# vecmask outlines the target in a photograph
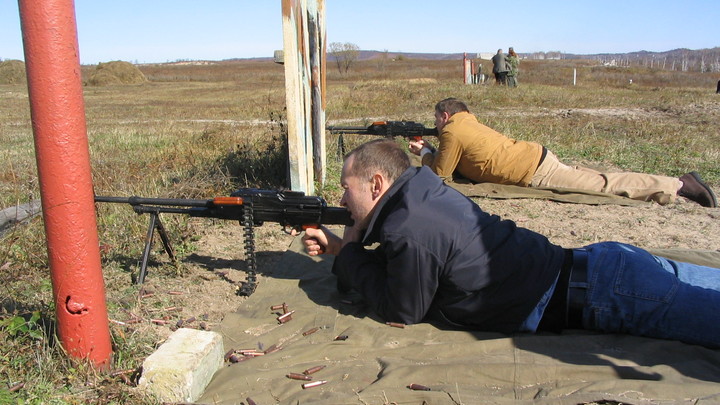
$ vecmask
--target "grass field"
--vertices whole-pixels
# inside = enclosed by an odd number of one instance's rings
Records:
[[[522,61],[518,89],[509,89],[492,85],[463,85],[461,61],[404,60],[394,61],[361,61],[342,76],[329,64],[326,115],[329,122],[356,125],[378,120],[415,120],[432,127],[434,103],[449,96],[464,99],[480,121],[512,137],[543,143],[562,159],[599,163],[627,170],[676,176],[697,169],[715,189],[720,189],[720,96],[714,92],[718,77],[707,74],[599,66],[587,61]],[[193,198],[227,194],[237,187],[253,186],[269,188],[286,188],[283,149],[285,104],[283,67],[270,62],[242,61],[203,65],[156,65],[139,67],[150,81],[141,85],[84,87],[95,193],[105,195]],[[54,312],[42,221],[39,217],[0,237],[0,281],[4,290],[0,323],[0,403],[143,403],[148,400],[133,391],[120,379],[101,375],[68,360],[54,341],[51,328]],[[0,85],[0,136],[4,145],[0,152],[0,209],[40,198],[26,87],[22,85]],[[131,266],[124,258],[140,256],[142,245],[137,236],[145,233],[146,221],[125,207],[98,206],[98,223],[104,244],[103,266],[111,319],[127,309],[138,288],[127,281]],[[151,351],[159,337],[113,334],[115,369],[135,369]],[[335,135],[328,135],[328,181],[317,189],[331,204],[338,204],[339,161]],[[178,216],[167,221],[172,233],[182,235],[179,254],[191,253],[198,225]],[[350,147],[366,139],[357,135],[344,137]],[[577,85],[572,85],[574,68],[577,73]],[[84,67],[86,77],[92,67]]]

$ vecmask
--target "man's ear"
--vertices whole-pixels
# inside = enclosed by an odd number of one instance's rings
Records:
[[[373,199],[377,199],[383,194],[385,190],[386,180],[381,173],[376,173],[372,176],[371,183],[371,190]]]

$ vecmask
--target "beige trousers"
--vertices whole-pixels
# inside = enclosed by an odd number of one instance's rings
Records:
[[[577,166],[573,167],[563,164],[552,152],[548,151],[546,157],[533,176],[530,187],[567,188],[601,192],[628,197],[632,199],[647,201],[654,201],[662,205],[667,204],[674,201],[678,190],[682,184],[679,179],[671,177],[638,173],[603,173],[587,168]]]

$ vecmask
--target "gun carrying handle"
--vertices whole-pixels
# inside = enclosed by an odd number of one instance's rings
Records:
[[[319,225],[317,224],[307,224],[301,226],[302,230],[304,231],[310,228],[315,229],[319,229]],[[320,250],[318,250],[318,254],[324,254],[325,252],[325,250],[323,246],[319,244],[319,240],[318,242],[318,246],[320,246]],[[317,242],[317,239],[316,238],[312,238],[315,239]]]

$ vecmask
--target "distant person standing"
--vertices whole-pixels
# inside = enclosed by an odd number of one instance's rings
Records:
[[[503,85],[507,84],[507,75],[509,70],[507,64],[506,55],[503,53],[502,49],[498,49],[496,55],[491,59],[493,64],[493,73],[495,77],[497,84],[501,84]]]
[[[477,71],[475,75],[475,79],[474,83],[477,84],[483,84],[484,82],[484,75],[482,70],[483,68],[482,63],[478,62],[477,67]]]
[[[518,55],[517,55],[512,47],[509,48],[508,56],[506,57],[508,70],[507,77],[507,83],[508,87],[517,87],[518,83],[517,79],[519,63],[520,63]]]
[[[720,79],[717,84],[717,88],[716,93],[719,94],[720,94]]]

